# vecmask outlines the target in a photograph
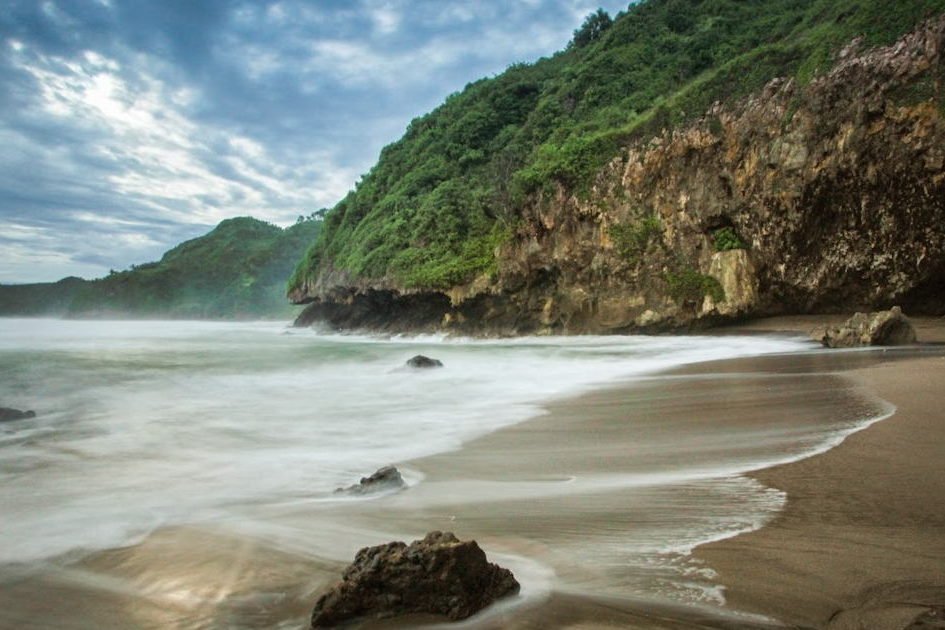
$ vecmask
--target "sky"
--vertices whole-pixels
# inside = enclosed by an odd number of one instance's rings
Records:
[[[0,283],[51,281],[70,275],[92,278],[158,258],[167,248],[207,232],[222,219],[249,215],[284,226],[321,208],[333,206],[375,162],[381,148],[400,137],[411,119],[427,112],[471,81],[498,73],[513,63],[533,61],[564,47],[586,15],[600,6],[613,15],[627,7],[626,0],[4,0],[0,18]]]

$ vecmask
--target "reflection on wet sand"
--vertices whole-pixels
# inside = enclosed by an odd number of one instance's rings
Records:
[[[334,499],[323,496],[276,503],[239,505],[219,519],[158,530],[137,545],[49,563],[24,574],[11,567],[1,570],[0,623],[3,627],[304,628],[317,592],[336,579],[359,547],[396,539],[409,541],[435,529],[455,531],[461,538],[476,538],[491,557],[512,569],[523,585],[522,596],[459,626],[482,628],[539,628],[553,626],[666,628],[763,627],[770,621],[719,607],[724,598],[711,568],[689,555],[694,545],[759,527],[782,508],[784,495],[738,473],[817,452],[864,422],[890,413],[889,406],[834,371],[884,359],[881,353],[816,354],[709,363],[552,406],[546,416],[479,438],[460,450],[406,463],[411,489],[371,500]],[[422,619],[377,622],[373,627],[405,627]]]

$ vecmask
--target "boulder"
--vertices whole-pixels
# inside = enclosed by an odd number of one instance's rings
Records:
[[[443,363],[439,360],[427,357],[423,355],[416,355],[408,360],[405,364],[409,367],[416,368],[430,368],[443,367]]]
[[[842,325],[812,332],[811,338],[831,348],[845,348],[863,346],[887,346],[912,344],[916,342],[915,328],[897,305],[890,310],[871,313],[856,313]]]
[[[0,422],[5,421],[12,421],[33,418],[36,416],[35,412],[31,410],[23,411],[17,409],[0,407]]]
[[[346,488],[337,488],[334,493],[345,493],[359,495],[387,490],[400,489],[405,488],[406,484],[401,474],[395,466],[386,466],[379,469],[370,476],[361,478],[359,483],[350,486]]]
[[[488,562],[485,554],[475,541],[459,541],[452,533],[435,531],[408,545],[401,541],[361,549],[356,555],[354,562],[345,569],[342,579],[317,600],[312,617],[312,628],[329,627],[359,618],[383,618],[415,613],[441,615],[453,621],[469,617],[500,598],[518,593],[520,586],[510,571]]]

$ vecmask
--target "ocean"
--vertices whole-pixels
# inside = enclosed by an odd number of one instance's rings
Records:
[[[752,424],[694,423],[661,433],[642,429],[632,452],[570,448],[568,433],[541,457],[561,456],[557,478],[496,478],[495,470],[457,469],[450,483],[427,478],[429,471],[415,461],[461,453],[465,444],[543,415],[548,405],[617,386],[662,384],[658,407],[684,399],[701,378],[677,380],[662,375],[681,366],[725,359],[816,353],[809,341],[789,336],[682,336],[532,337],[494,340],[330,334],[273,323],[0,319],[0,406],[36,410],[37,418],[0,424],[0,580],[21,579],[26,571],[72,566],[95,553],[133,545],[168,527],[225,527],[254,536],[280,538],[279,549],[310,550],[313,556],[339,561],[367,540],[389,533],[364,524],[365,506],[391,503],[390,535],[410,536],[413,532],[398,530],[396,513],[422,528],[423,515],[438,505],[513,504],[527,518],[529,501],[554,503],[554,515],[574,507],[573,521],[620,496],[638,504],[639,524],[600,536],[600,544],[572,550],[576,562],[612,564],[605,581],[640,596],[719,606],[725,597],[712,583],[711,568],[694,565],[687,556],[695,545],[760,526],[783,506],[784,495],[744,477],[742,473],[825,450],[856,430],[892,413],[881,401],[865,400],[809,416]],[[591,578],[569,580],[570,566],[515,551],[509,561],[522,567],[525,598],[539,598],[553,588],[599,588]],[[398,464],[411,487],[400,496],[354,499],[332,492],[387,464]],[[446,367],[421,371],[405,367],[405,361],[418,353],[440,359]],[[832,390],[834,385],[811,380],[812,391]],[[626,462],[586,465],[597,456]],[[309,532],[298,524],[303,513],[315,524]],[[805,375],[771,375],[772,396],[780,379]],[[548,514],[536,507],[532,519],[547,519]],[[494,536],[502,527],[483,527]]]

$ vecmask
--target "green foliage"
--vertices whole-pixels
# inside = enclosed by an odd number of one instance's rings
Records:
[[[510,237],[509,230],[496,227],[490,234],[466,240],[458,249],[437,250],[433,248],[405,250],[395,257],[392,268],[396,276],[409,288],[422,288],[445,289],[482,274],[496,272],[496,258],[493,251]]]
[[[285,299],[285,281],[307,244],[316,237],[321,224],[319,220],[305,219],[285,229],[251,218],[237,218],[224,221],[208,234],[181,244],[165,253],[160,261],[138,265],[124,271],[112,271],[105,278],[89,281],[73,278],[50,284],[0,287],[0,314],[49,314],[79,316],[106,315],[140,317],[205,318],[223,319],[237,318],[288,317],[295,312]],[[14,311],[18,300],[26,302],[28,313]]]
[[[60,316],[66,313],[76,294],[84,288],[88,281],[75,277],[67,277],[57,282],[51,283],[19,284],[8,284],[0,285],[0,316]]]
[[[733,228],[729,227],[724,227],[713,232],[713,243],[716,251],[726,251],[740,249],[747,249],[745,243],[738,237]]]
[[[654,216],[650,216],[637,223],[626,223],[610,226],[608,232],[617,250],[622,257],[632,262],[638,261],[646,251],[652,239],[661,235],[661,228],[659,219]]]
[[[689,267],[677,272],[669,272],[665,276],[670,295],[677,303],[682,304],[702,301],[705,296],[711,296],[715,302],[721,302],[725,300],[724,290],[718,280],[713,277],[701,274],[693,268]]]
[[[588,190],[596,174],[630,141],[646,138],[702,116],[715,101],[736,99],[758,90],[774,77],[793,77],[804,82],[829,69],[838,49],[860,35],[866,47],[887,44],[929,15],[945,11],[945,0],[897,0],[894,4],[877,0],[642,0],[610,20],[603,11],[589,15],[566,50],[532,64],[516,64],[497,76],[472,83],[430,113],[412,121],[401,139],[384,149],[377,164],[326,217],[325,228],[294,274],[291,287],[299,287],[327,269],[345,270],[363,278],[395,277],[414,286],[441,284],[448,277],[465,281],[485,268],[479,247],[464,244],[490,238],[495,225],[515,225],[523,204],[533,195],[562,185],[579,195]]]
[[[588,15],[580,27],[574,31],[571,44],[576,47],[584,47],[599,39],[604,32],[613,25],[613,21],[607,12],[599,8],[597,11]]]

